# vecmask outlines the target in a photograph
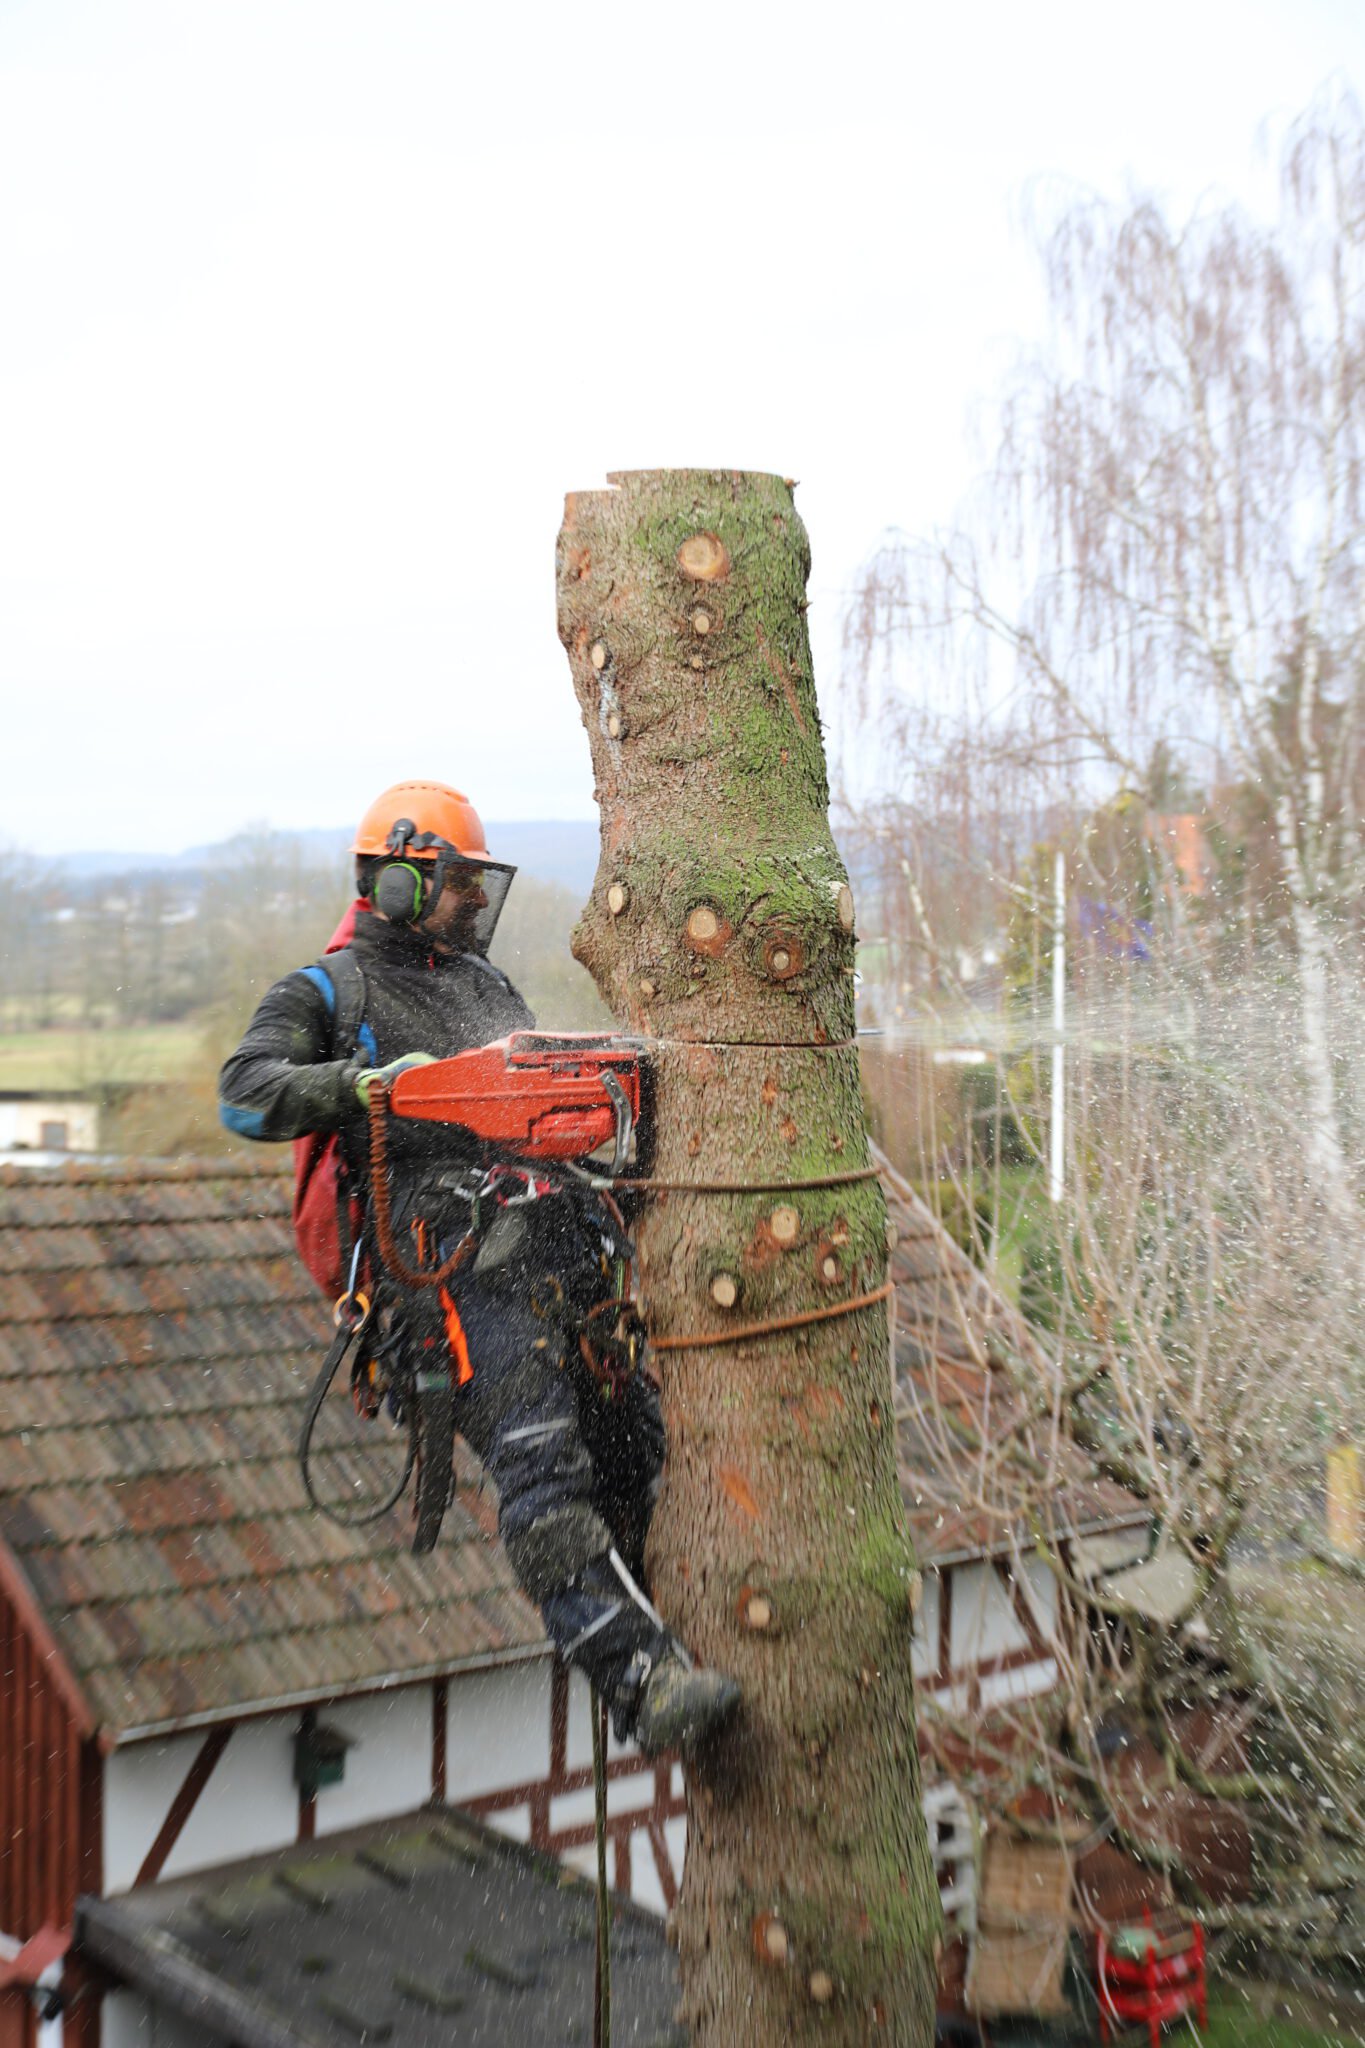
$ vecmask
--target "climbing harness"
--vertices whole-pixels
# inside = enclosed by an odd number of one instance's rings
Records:
[[[477,1235],[473,1227],[461,1238],[447,1258],[433,1268],[409,1265],[399,1250],[393,1234],[389,1181],[388,1144],[389,1085],[375,1080],[368,1092],[368,1123],[370,1147],[370,1191],[378,1252],[386,1269],[396,1279],[411,1288],[423,1289],[441,1285],[459,1269],[477,1249]]]
[[[441,1184],[470,1205],[469,1226],[443,1257],[424,1218],[411,1219],[412,1254],[400,1248],[390,1199],[388,1138],[389,1088],[378,1081],[370,1088],[368,1110],[370,1200],[354,1242],[346,1287],[334,1306],[335,1335],[307,1397],[297,1451],[309,1503],[344,1527],[366,1526],[394,1507],[415,1478],[413,1552],[422,1555],[434,1547],[454,1489],[455,1406],[458,1391],[475,1373],[450,1281],[478,1255],[498,1218],[554,1197],[590,1195],[602,1270],[614,1292],[584,1312],[571,1304],[556,1273],[543,1274],[532,1286],[533,1303],[544,1320],[562,1329],[605,1399],[619,1398],[641,1359],[647,1332],[630,1293],[632,1249],[618,1205],[606,1191],[582,1189],[579,1180],[509,1160],[463,1170]],[[319,1481],[319,1419],[347,1355],[351,1356],[350,1405],[355,1417],[372,1426],[387,1417],[407,1440],[399,1474],[375,1499],[352,1499],[363,1452],[351,1433],[332,1451],[346,1484],[334,1499]],[[425,1355],[436,1340],[427,1335],[420,1350],[400,1322],[400,1290],[437,1290],[446,1339],[433,1360]],[[625,1091],[616,1126],[629,1130],[630,1106]],[[368,1293],[359,1287],[363,1270],[370,1284]]]
[[[638,1369],[647,1338],[647,1330],[634,1300],[627,1295],[619,1294],[594,1304],[582,1318],[578,1335],[579,1352],[591,1376],[605,1397],[619,1399]]]

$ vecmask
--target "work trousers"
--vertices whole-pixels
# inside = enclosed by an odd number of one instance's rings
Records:
[[[582,1360],[572,1322],[546,1320],[532,1304],[539,1291],[521,1269],[486,1277],[467,1269],[450,1282],[473,1374],[456,1395],[455,1426],[486,1467],[499,1493],[499,1536],[521,1587],[540,1609],[548,1633],[563,1656],[581,1667],[610,1703],[616,1704],[640,1653],[655,1662],[667,1641],[608,1558],[613,1548],[637,1585],[644,1582],[644,1545],[664,1458],[665,1441],[657,1389],[642,1367],[608,1397]],[[404,1292],[402,1313],[410,1338],[427,1351],[448,1341],[439,1289]]]

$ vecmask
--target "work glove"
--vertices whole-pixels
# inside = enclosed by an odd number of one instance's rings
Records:
[[[390,1088],[399,1075],[413,1068],[433,1063],[434,1056],[418,1051],[399,1057],[379,1068],[366,1068],[357,1075],[354,1082],[354,1091],[362,1107],[368,1111],[370,1090],[376,1082]]]

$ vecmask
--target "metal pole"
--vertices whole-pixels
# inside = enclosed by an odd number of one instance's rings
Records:
[[[1064,1084],[1065,958],[1065,930],[1066,910],[1064,856],[1060,849],[1056,852],[1054,874],[1054,927],[1052,993],[1053,1040],[1051,1074],[1051,1107],[1049,1197],[1054,1204],[1061,1202],[1064,1186],[1065,1117]]]

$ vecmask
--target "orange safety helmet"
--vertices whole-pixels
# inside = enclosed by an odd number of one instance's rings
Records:
[[[477,861],[488,860],[483,824],[469,799],[453,787],[436,782],[412,780],[392,785],[368,807],[357,828],[351,852],[358,857],[374,857],[399,852],[406,858],[436,858],[439,851],[450,850]]]
[[[412,780],[393,785],[370,805],[358,825],[351,851],[357,858],[357,881],[362,895],[390,922],[423,931],[428,910],[439,903],[448,881],[463,890],[468,899],[457,949],[486,955],[516,868],[489,860],[483,826],[470,801],[460,792],[442,783]]]

